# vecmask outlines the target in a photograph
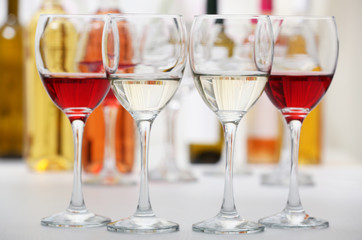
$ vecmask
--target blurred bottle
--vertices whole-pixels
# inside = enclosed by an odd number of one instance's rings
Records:
[[[321,103],[314,109],[313,109],[303,123],[303,131],[301,132],[299,154],[299,164],[320,164],[321,162],[322,135],[323,109],[323,104]]]
[[[322,135],[323,111],[323,105],[321,102],[317,107],[310,112],[305,120],[304,120],[300,138],[299,157],[299,164],[321,164]],[[315,36],[307,36],[301,27],[295,33],[293,36],[289,37],[287,54],[300,54],[300,56],[307,54],[306,42],[305,38],[315,38]],[[308,15],[309,11],[310,1],[308,0],[293,0],[293,14],[298,15]],[[324,71],[318,66],[312,69],[312,71]]]
[[[134,159],[135,136],[134,121],[131,115],[119,104],[111,89],[110,91],[100,107],[99,107],[92,113],[87,121],[84,134],[83,143],[83,159],[82,159],[84,170],[91,173],[99,173],[102,168],[105,155],[105,124],[104,113],[107,108],[115,108],[117,116],[116,118],[115,135],[115,150],[116,164],[119,171],[123,173],[131,172],[133,167]],[[119,26],[120,38],[120,65],[125,64],[129,64],[132,59],[132,50],[128,34],[128,29],[121,25]],[[98,47],[102,39],[100,38],[92,38],[88,45],[88,49],[86,59],[91,62],[98,62],[102,63],[102,52]],[[120,5],[118,0],[99,0],[98,5],[97,14],[116,13],[121,13],[119,7]],[[103,31],[102,25],[99,29],[94,29],[94,31]]]
[[[22,31],[18,17],[18,0],[8,0],[8,9],[6,22],[0,27],[0,158],[19,158],[22,156],[23,148],[23,74],[23,58]]]
[[[59,0],[43,0],[39,9],[35,14],[25,32],[25,91],[25,124],[24,153],[27,165],[33,170],[39,171],[54,170],[68,170],[73,168],[73,141],[71,127],[68,119],[51,101],[44,88],[39,77],[36,67],[34,45],[35,47],[35,33],[39,15],[44,13],[55,14],[60,14],[65,12]],[[49,57],[60,54],[64,55],[63,62],[54,61],[52,67],[60,67],[69,64],[67,48],[72,44],[72,37],[75,33],[71,25],[57,21],[52,28],[53,32],[48,34],[60,34],[57,41],[51,41],[44,43],[52,45],[52,51],[48,53]]]
[[[190,143],[189,148],[190,157],[191,163],[215,163],[219,161],[222,153],[223,145],[224,141],[222,128],[219,122],[215,116],[209,109],[205,107],[196,108],[198,109],[194,116],[202,116],[202,118],[195,119],[193,126],[195,127],[195,131],[193,131],[193,138],[195,142]],[[234,42],[228,37],[224,31],[224,27],[223,22],[219,21],[218,23],[219,27],[216,39],[213,46],[217,46],[215,54],[221,54],[225,56],[231,57],[233,54]],[[217,14],[217,0],[207,0],[207,14]],[[201,123],[196,121],[201,120]]]
[[[253,164],[258,163],[266,164],[277,163],[279,159],[282,134],[282,124],[279,112],[271,103],[264,92],[255,105],[250,111],[247,116],[247,126],[248,130],[247,143],[247,156],[248,162]],[[260,5],[261,14],[270,15],[272,12],[273,7],[272,0],[261,0]],[[248,42],[253,40],[253,35],[255,28],[251,30],[251,35],[244,41]]]

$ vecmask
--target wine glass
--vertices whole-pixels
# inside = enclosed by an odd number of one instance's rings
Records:
[[[73,130],[75,155],[74,156],[74,173],[73,190],[69,206],[65,211],[42,219],[40,223],[44,226],[59,227],[94,227],[103,226],[110,222],[109,218],[96,215],[88,210],[85,205],[82,190],[82,177],[81,156],[82,136],[86,120],[91,113],[101,102],[109,90],[110,86],[104,70],[102,62],[94,63],[90,63],[84,60],[84,54],[87,50],[87,40],[96,35],[88,35],[94,25],[104,24],[105,18],[99,15],[41,15],[38,22],[35,41],[36,65],[46,91],[56,106],[64,112],[70,121]],[[54,48],[54,46],[58,46],[57,42],[62,42],[62,48]],[[97,33],[102,35],[102,30]],[[101,48],[100,41],[98,47]]]
[[[200,15],[195,18],[191,29],[190,46],[190,62],[194,77],[194,82],[199,93],[206,104],[217,116],[223,127],[225,138],[226,161],[224,195],[221,211],[215,217],[192,225],[194,231],[218,234],[236,234],[262,232],[265,227],[257,223],[245,220],[238,213],[235,206],[233,192],[233,155],[236,129],[240,121],[261,95],[267,82],[271,70],[273,54],[273,34],[271,24],[268,16],[219,15]],[[228,35],[233,41],[232,47],[218,44],[220,33]]]
[[[178,224],[155,216],[150,203],[148,184],[148,154],[150,131],[152,123],[159,113],[167,104],[176,92],[182,78],[186,60],[186,32],[182,17],[175,15],[124,14],[123,14],[121,15],[111,15],[106,27],[111,32],[110,36],[117,43],[115,48],[107,43],[112,41],[104,41],[103,50],[103,57],[112,89],[118,100],[132,116],[136,123],[140,136],[141,163],[140,192],[138,204],[136,211],[131,217],[117,221],[108,224],[107,229],[111,231],[135,233],[173,232],[179,229]],[[132,45],[133,56],[130,62],[122,67],[123,71],[119,71],[121,63],[118,58],[119,48],[118,25],[126,26],[130,31],[130,41]]]
[[[282,212],[259,220],[259,223],[272,228],[325,228],[329,226],[328,221],[312,217],[306,213],[301,204],[298,187],[298,156],[300,131],[303,121],[310,111],[317,105],[324,95],[329,87],[335,71],[338,57],[338,41],[336,25],[334,17],[296,17],[287,16],[283,17],[271,17],[275,33],[275,42],[286,40],[286,54],[274,57],[273,69],[266,87],[266,92],[269,98],[276,107],[280,110],[290,129],[291,143],[291,151],[290,182],[288,200],[286,206]]]

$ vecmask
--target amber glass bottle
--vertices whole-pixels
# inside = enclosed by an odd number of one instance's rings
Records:
[[[105,156],[105,129],[105,115],[104,113],[106,108],[116,108],[117,116],[116,115],[115,138],[115,152],[116,164],[119,171],[125,173],[129,172],[133,169],[135,138],[134,121],[131,115],[120,105],[111,92],[110,92],[100,107],[97,108],[88,119],[85,129],[83,141],[83,159],[82,159],[84,170],[91,173],[98,173],[102,168]],[[132,58],[132,50],[128,34],[128,30],[123,26],[119,26],[120,38],[120,65],[129,63]],[[119,9],[119,1],[115,0],[103,0],[99,2],[99,7],[96,13],[98,14],[115,13],[122,13]],[[88,49],[86,58],[91,62],[102,62],[102,54],[101,49],[93,48],[91,46],[96,44],[103,39],[93,39],[88,44]],[[100,27],[99,29],[94,29],[94,31],[103,31]]]
[[[8,0],[8,13],[6,22],[0,27],[0,137],[0,158],[19,158],[22,156],[23,146],[23,81],[23,74],[23,61],[22,30],[18,18],[18,0]]]
[[[38,74],[36,66],[34,47],[35,43],[35,33],[39,15],[44,13],[55,14],[65,13],[65,12],[59,0],[44,0],[39,9],[34,15],[30,23],[25,30],[25,89],[25,120],[24,155],[29,168],[36,171],[59,170],[70,170],[73,166],[73,141],[70,123],[66,116],[55,105],[47,95]],[[49,56],[56,54],[60,54],[64,55],[64,60],[62,63],[54,62],[54,66],[61,64],[67,64],[67,43],[72,44],[65,40],[70,38],[74,33],[70,27],[66,24],[59,23],[54,25],[55,28],[62,28],[63,35],[59,37],[59,41],[47,43],[52,45],[52,52],[49,52]]]
[[[299,164],[321,164],[322,134],[322,116],[323,104],[321,103],[314,109],[313,109],[303,123],[303,130],[301,133],[300,141],[299,156]]]

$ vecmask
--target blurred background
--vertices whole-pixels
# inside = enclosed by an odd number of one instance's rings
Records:
[[[276,0],[272,1],[250,0],[218,0],[218,13],[241,14],[309,15],[332,15],[336,17],[340,43],[339,59],[335,76],[331,86],[319,109],[313,111],[308,124],[309,133],[302,128],[302,141],[309,143],[300,152],[307,151],[306,159],[300,159],[304,164],[362,164],[362,129],[360,122],[362,115],[358,102],[362,102],[362,82],[358,78],[362,60],[362,33],[358,24],[362,23],[362,0],[321,0],[317,1],[299,0]],[[184,15],[186,23],[190,27],[194,15],[207,13],[207,0],[110,0],[60,0],[56,1],[44,0],[9,0],[14,5],[17,1],[18,19],[23,37],[20,46],[24,46],[22,53],[3,43],[0,55],[1,72],[0,79],[0,150],[0,159],[20,159],[27,158],[28,165],[34,170],[61,169],[70,169],[72,162],[72,143],[70,127],[66,130],[59,130],[63,120],[59,120],[51,129],[35,130],[40,134],[55,135],[59,142],[55,148],[58,153],[71,160],[66,163],[52,165],[44,161],[45,156],[32,156],[35,143],[39,149],[49,148],[49,141],[43,139],[36,143],[36,133],[32,132],[32,126],[47,118],[47,114],[30,117],[24,116],[33,111],[31,105],[33,100],[29,97],[34,90],[28,78],[32,78],[27,58],[31,59],[32,43],[31,37],[35,14],[45,4],[58,4],[62,6],[62,11],[69,13],[96,13],[107,3],[125,13],[168,13]],[[192,78],[188,70],[182,82],[189,90],[184,92],[179,98],[180,105],[177,122],[175,129],[177,149],[177,161],[186,166],[192,163],[214,163],[219,160],[222,149],[222,139],[220,128],[214,115],[204,104],[192,86]],[[264,97],[253,109],[240,126],[236,154],[241,161],[257,164],[273,164],[278,161],[283,133],[283,125],[277,112]],[[89,130],[85,135],[85,156],[86,170],[95,172],[99,170],[99,163],[102,159],[102,153],[97,155],[94,149],[99,145],[100,149],[104,148],[103,143],[104,134]],[[151,143],[151,168],[164,156],[166,139],[165,132],[167,122],[162,112],[155,122],[152,132]],[[25,56],[14,60],[23,71],[20,77],[10,77],[7,83],[2,79],[10,76],[5,73],[11,70],[7,65],[14,55]],[[0,25],[13,20],[8,18],[8,1],[0,0]],[[4,40],[13,38],[14,30],[3,26],[1,33]],[[24,139],[24,143],[16,149],[1,148],[1,144],[15,142],[19,143]],[[21,109],[22,115],[18,113],[9,119],[9,108]],[[14,118],[21,122],[15,126]],[[21,98],[27,91],[28,97]],[[22,70],[13,70],[19,74]],[[13,87],[18,92],[12,92]],[[11,136],[18,133],[18,137]],[[119,144],[123,144],[121,139]]]

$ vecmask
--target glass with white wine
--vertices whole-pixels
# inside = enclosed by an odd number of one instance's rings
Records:
[[[160,112],[164,108],[174,95],[179,86],[185,66],[187,53],[186,32],[182,17],[175,15],[124,14],[123,14],[121,15],[112,15],[107,23],[108,34],[105,32],[105,39],[113,38],[117,47],[113,49],[113,44],[107,45],[110,41],[105,40],[103,47],[103,59],[113,91],[118,100],[134,119],[137,125],[140,137],[141,164],[140,191],[138,206],[133,216],[110,223],[107,228],[110,231],[133,233],[150,233],[179,231],[179,224],[158,217],[154,214],[151,206],[148,187],[148,151],[151,126],[154,120]],[[133,53],[131,61],[125,65],[119,59],[119,39],[118,28],[122,25],[131,30],[129,36]]]
[[[273,55],[273,34],[271,24],[268,16],[219,15],[202,15],[194,18],[190,39],[190,63],[197,89],[206,104],[217,116],[223,127],[225,138],[226,160],[224,198],[220,212],[214,217],[193,225],[194,231],[218,234],[235,234],[260,232],[264,230],[263,226],[255,222],[248,221],[239,216],[235,206],[233,192],[233,154],[236,130],[240,121],[261,95],[267,82],[271,70]],[[234,43],[232,54],[228,48],[222,45],[215,44],[220,32],[225,32]]]

